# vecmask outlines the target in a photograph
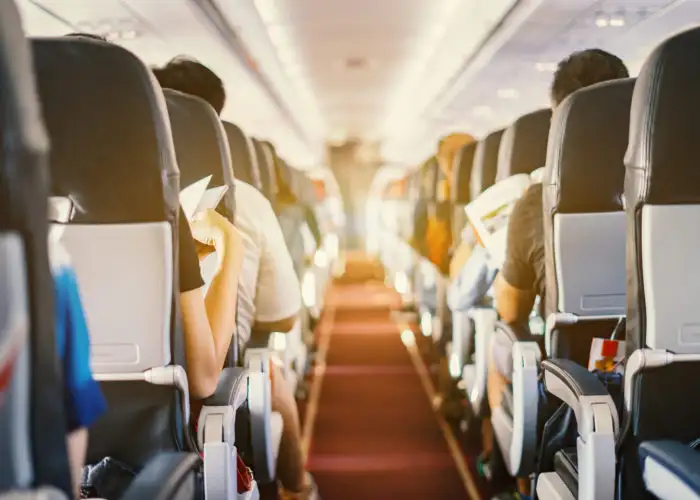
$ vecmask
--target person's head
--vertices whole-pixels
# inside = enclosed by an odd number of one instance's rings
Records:
[[[162,87],[178,91],[204,99],[221,115],[225,102],[226,96],[223,82],[213,71],[195,60],[180,56],[168,62],[165,66],[153,69],[154,74]]]
[[[629,77],[629,71],[621,59],[614,55],[600,49],[589,49],[575,52],[559,63],[550,88],[550,97],[553,109],[557,106],[569,95],[578,90],[601,82]]]
[[[451,175],[452,165],[459,150],[464,146],[474,141],[474,139],[471,135],[464,133],[452,133],[440,139],[438,143],[437,154],[436,154],[440,168],[447,178],[448,180]]]

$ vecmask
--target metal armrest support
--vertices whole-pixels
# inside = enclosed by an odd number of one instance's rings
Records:
[[[249,397],[248,404],[250,420],[250,435],[256,480],[262,484],[272,482],[276,479],[276,470],[277,452],[272,434],[272,413],[270,367],[270,353],[268,349],[248,349],[245,353],[245,363],[249,371]]]
[[[652,494],[662,500],[672,500],[681,499],[696,500],[700,499],[700,453],[683,443],[672,441],[649,441],[641,444],[639,451],[646,487]]]
[[[202,461],[198,454],[188,453],[161,453],[151,460],[133,481],[120,500],[140,500],[144,499],[163,500],[194,500],[196,493],[196,472],[201,467]]]
[[[617,408],[605,387],[596,375],[570,360],[556,359],[543,361],[541,366],[544,373],[544,380],[547,391],[561,400],[574,411],[578,427],[577,451],[579,468],[579,499],[592,500],[613,500],[615,493],[615,474],[616,466],[615,441],[619,431],[619,420]]]
[[[207,498],[230,498],[237,492],[235,468],[235,457],[237,452],[235,444],[235,424],[236,410],[244,404],[249,394],[249,377],[248,370],[236,367],[223,369],[216,392],[204,401],[204,405],[200,413],[197,434],[199,447],[204,453],[204,479]]]

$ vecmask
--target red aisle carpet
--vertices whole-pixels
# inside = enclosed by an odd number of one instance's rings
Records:
[[[312,395],[305,412],[307,432],[311,434],[308,466],[318,484],[323,500],[381,500],[398,499],[405,500],[464,499],[468,496],[415,367],[403,343],[397,325],[390,319],[390,307],[396,306],[397,296],[378,282],[352,283],[352,274],[361,279],[370,277],[372,273],[362,269],[363,264],[355,264],[355,270],[348,265],[346,274],[351,276],[332,286],[327,299],[325,317],[320,329],[320,352],[326,350],[325,362],[316,368],[317,403]]]

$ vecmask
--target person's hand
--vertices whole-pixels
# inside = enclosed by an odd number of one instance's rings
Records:
[[[222,261],[225,256],[232,256],[238,261],[242,262],[242,257],[244,249],[242,237],[232,223],[213,209],[209,209],[198,215],[191,223],[192,234],[197,243],[197,248],[200,259],[215,251],[216,251]]]

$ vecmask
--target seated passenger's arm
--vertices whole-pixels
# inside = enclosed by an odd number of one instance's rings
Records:
[[[238,281],[243,259],[243,245],[240,235],[231,223],[211,209],[202,220],[193,223],[199,239],[205,239],[207,244],[215,248],[220,261],[218,270],[212,281],[205,298],[202,289],[202,281],[194,243],[189,225],[181,213],[180,222],[180,302],[182,314],[189,383],[191,393],[194,398],[205,398],[214,392],[236,327],[235,304],[237,299]]]
[[[286,246],[281,228],[269,203],[265,203],[260,209],[259,220],[261,235],[261,254],[256,297],[256,312],[254,330],[264,332],[286,332],[292,329],[298,317],[301,306],[300,288],[291,256]]]
[[[535,288],[536,277],[534,249],[543,243],[535,241],[543,233],[532,226],[535,224],[542,224],[541,220],[533,215],[533,210],[540,210],[534,203],[541,203],[541,197],[532,198],[531,192],[527,194],[515,204],[509,220],[505,261],[495,283],[496,305],[499,315],[504,323],[517,324],[527,322],[536,297]]]

